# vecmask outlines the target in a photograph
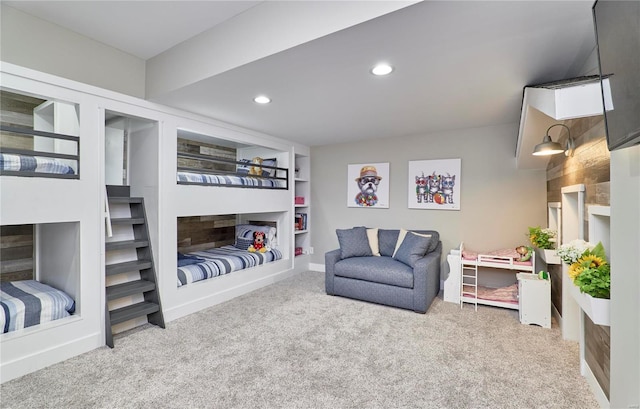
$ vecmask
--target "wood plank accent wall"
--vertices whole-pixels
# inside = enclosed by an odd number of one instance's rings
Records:
[[[582,313],[584,316],[584,329],[587,336],[585,336],[585,359],[607,398],[610,399],[610,327],[606,326],[601,326],[594,324],[586,314]]]
[[[181,217],[177,218],[178,252],[185,253],[209,249],[226,245],[233,245],[235,242],[235,236],[236,214],[230,215],[216,215],[185,217]]]
[[[45,101],[45,100],[17,94],[5,91],[0,91],[0,121],[5,125],[17,127],[33,129],[33,109]],[[0,146],[7,148],[33,150],[33,137],[4,132],[0,132]]]
[[[235,161],[237,157],[237,152],[235,148],[225,147],[181,138],[177,138],[177,148],[178,152],[187,153],[192,153],[209,156],[213,158],[221,158]],[[178,167],[187,167],[228,172],[236,172],[236,164],[218,163],[178,157]]]
[[[25,280],[34,278],[34,226],[30,224],[28,225],[22,225],[0,226],[0,281],[14,281]]]
[[[607,146],[604,124],[604,117],[602,115],[592,117],[569,120],[563,123],[569,127],[576,146],[573,157],[567,157],[561,154],[552,156],[547,167],[547,202],[561,202],[561,187],[577,184],[585,184],[585,196],[584,223],[585,240],[589,241],[588,232],[588,218],[587,206],[592,204],[603,205],[610,205],[610,155]],[[605,394],[609,397],[610,381],[609,371],[610,341],[610,327],[594,325],[585,314],[585,346],[586,350],[585,359]],[[557,265],[548,266],[552,282],[552,302],[562,316],[562,266]],[[559,141],[564,147],[568,136],[564,128]]]

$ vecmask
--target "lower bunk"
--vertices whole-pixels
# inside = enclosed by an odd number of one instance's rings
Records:
[[[34,280],[23,280],[0,283],[0,325],[3,334],[46,323],[70,316],[75,312],[75,301],[66,293],[53,287]]]
[[[265,252],[249,252],[248,250],[229,245],[227,246],[184,254],[178,253],[178,267],[177,271],[178,279],[178,287],[227,274],[243,269],[255,267],[267,263],[282,259],[282,253],[277,249],[271,249]]]
[[[289,221],[292,213],[285,211],[260,213],[177,217],[177,255],[167,256],[166,285],[163,294],[163,306],[166,320],[170,321],[191,314],[237,297],[292,276],[299,272],[294,269],[289,237],[292,233]]]
[[[282,259],[283,255],[278,246],[276,222],[264,222],[260,225],[254,224],[229,225],[237,220],[236,214],[226,216],[205,216],[201,218],[195,218],[196,222],[204,218],[204,222],[198,223],[200,229],[205,229],[207,237],[216,236],[216,242],[194,243],[194,239],[190,237],[185,240],[191,245],[182,249],[194,249],[189,252],[177,252],[177,283],[178,287],[209,279],[241,270],[255,267]],[[192,236],[202,235],[194,228],[193,218],[182,218],[182,229],[179,222],[179,236],[181,231],[188,230]],[[210,223],[219,228],[208,229]],[[179,237],[179,243],[185,241],[184,237]]]

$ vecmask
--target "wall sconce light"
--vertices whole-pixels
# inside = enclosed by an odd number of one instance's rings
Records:
[[[558,123],[551,126],[547,129],[546,134],[543,139],[542,143],[536,145],[532,154],[536,156],[545,156],[552,155],[564,152],[566,156],[573,156],[574,142],[570,135],[570,130],[566,125]],[[557,142],[553,142],[549,134],[550,129],[556,126],[562,126],[566,128],[568,133],[568,138],[566,148],[564,148]]]

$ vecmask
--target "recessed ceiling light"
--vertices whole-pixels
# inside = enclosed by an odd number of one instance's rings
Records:
[[[382,76],[390,74],[393,70],[393,67],[388,64],[384,63],[380,63],[375,66],[371,69],[371,73],[377,76]]]
[[[262,95],[258,95],[260,96],[256,96],[253,100],[255,100],[253,101],[259,104],[267,104],[271,102],[271,100],[269,97]]]

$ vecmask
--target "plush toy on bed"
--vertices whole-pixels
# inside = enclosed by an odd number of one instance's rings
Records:
[[[249,174],[252,175],[256,175],[261,176],[262,174],[262,168],[261,166],[263,162],[263,159],[259,157],[254,157],[251,161],[252,165],[249,170]]]
[[[522,245],[515,248],[516,252],[520,255],[520,257],[517,261],[523,262],[528,261],[529,261],[532,255],[533,251],[534,250],[530,247],[524,246]]]
[[[261,231],[254,231],[253,233],[254,241],[253,243],[248,249],[249,252],[258,252],[263,253],[268,251],[269,250],[267,246],[265,244],[265,233]]]

